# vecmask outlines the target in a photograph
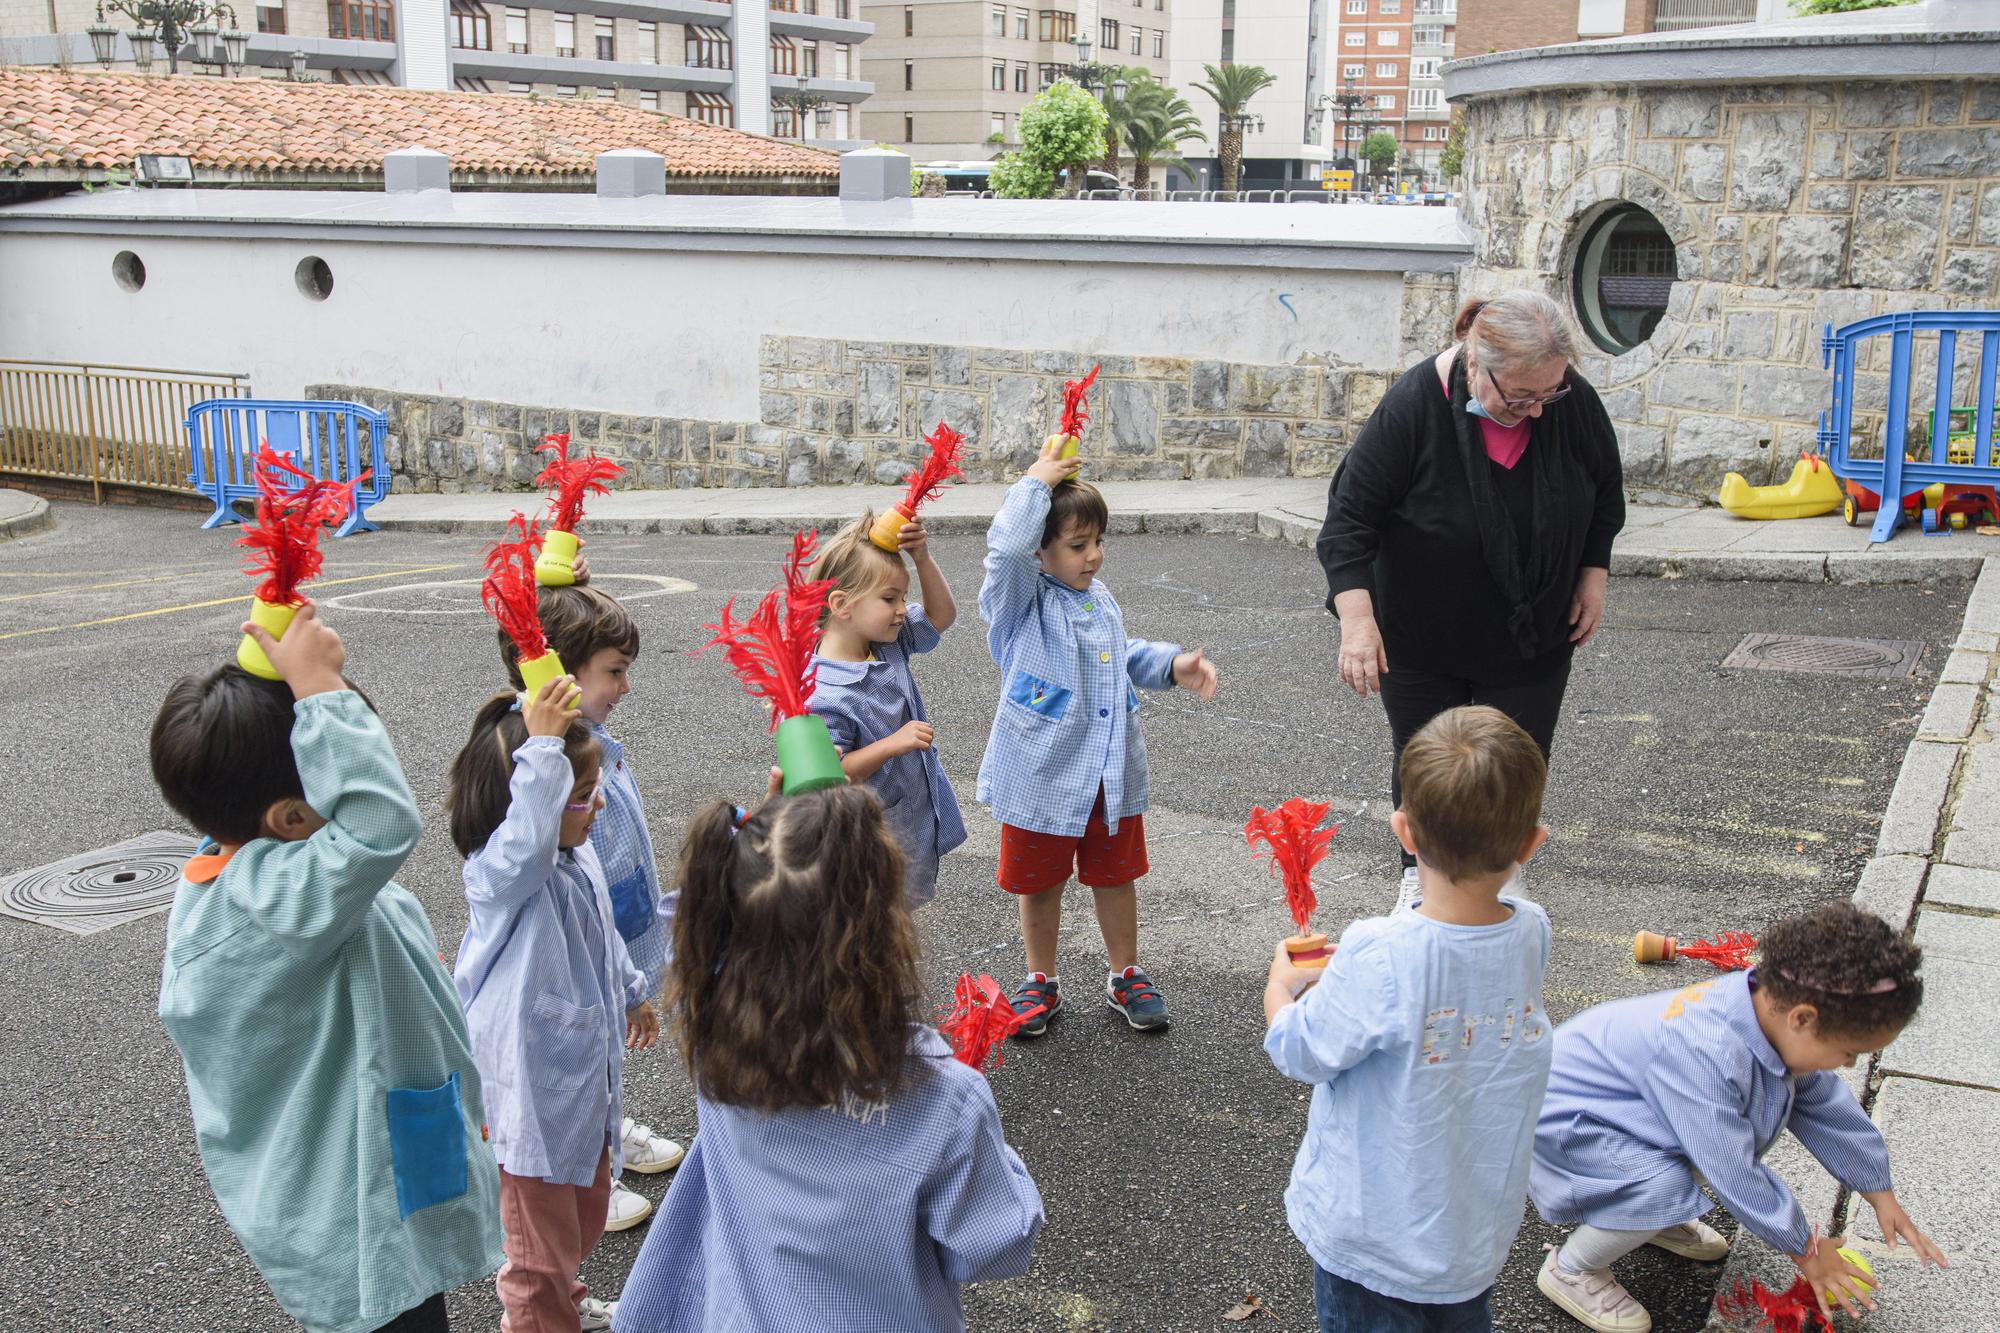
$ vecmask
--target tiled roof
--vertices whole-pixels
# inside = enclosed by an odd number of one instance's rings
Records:
[[[635,108],[609,99],[551,99],[253,78],[233,79],[0,67],[0,177],[33,168],[129,168],[141,153],[187,156],[197,170],[298,173],[379,171],[384,153],[417,145],[449,155],[454,172],[509,174],[546,179],[592,178],[596,154],[620,148],[662,153],[669,177],[830,177],[838,174],[838,158],[831,152]]]

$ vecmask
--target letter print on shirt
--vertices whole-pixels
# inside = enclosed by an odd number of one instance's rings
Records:
[[[879,1124],[886,1127],[887,1121],[888,1103],[866,1100],[849,1091],[843,1090],[838,1108],[842,1115],[863,1125]]]
[[[1518,1024],[1523,1045],[1534,1045],[1547,1035],[1547,1025],[1532,1001],[1517,1007],[1514,997],[1509,997],[1500,1015],[1484,1013],[1465,1014],[1456,1006],[1441,1007],[1427,1013],[1422,1046],[1425,1065],[1435,1065],[1449,1061],[1455,1053],[1470,1053],[1481,1028],[1492,1028],[1499,1048],[1504,1051],[1511,1045]]]

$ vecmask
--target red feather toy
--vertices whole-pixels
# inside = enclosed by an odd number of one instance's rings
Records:
[[[320,572],[324,559],[319,547],[322,525],[341,521],[356,503],[355,489],[372,474],[367,472],[347,482],[320,479],[263,443],[254,459],[254,473],[258,488],[254,520],[246,526],[236,543],[252,551],[245,571],[261,580],[254,590],[250,620],[280,640],[304,600],[297,589]],[[267,680],[281,678],[259,643],[246,632],[239,644],[236,659],[240,667]]]
[[[1088,392],[1100,369],[1099,365],[1094,365],[1082,381],[1066,381],[1063,390],[1063,406],[1059,433],[1071,439],[1079,438],[1089,418],[1086,399]]]
[[[1312,803],[1294,796],[1272,810],[1254,807],[1244,827],[1247,844],[1254,850],[1261,839],[1267,850],[1256,855],[1269,857],[1268,871],[1282,875],[1288,908],[1300,931],[1285,942],[1295,965],[1323,967],[1330,954],[1323,933],[1307,933],[1308,920],[1317,904],[1311,884],[1312,869],[1327,853],[1331,839],[1339,832],[1339,825],[1319,828],[1330,808],[1330,803]]]
[[[985,1072],[990,1068],[998,1068],[1004,1061],[1000,1053],[1002,1044],[1034,1014],[1041,1011],[1042,1006],[1018,1013],[1013,1009],[1008,997],[990,976],[963,974],[956,983],[953,1008],[939,1021],[938,1027],[951,1046],[957,1059],[972,1068]]]
[[[869,531],[870,540],[877,546],[892,553],[900,550],[899,539],[903,526],[914,520],[920,506],[941,494],[946,482],[955,476],[963,479],[960,457],[964,437],[941,420],[925,441],[931,449],[923,465],[902,477],[907,489],[902,500],[877,516]]]
[[[579,544],[575,533],[582,522],[584,502],[588,496],[608,494],[608,483],[624,473],[621,465],[592,451],[580,457],[570,456],[570,436],[566,433],[548,434],[535,450],[551,455],[535,482],[550,493],[549,528],[537,556],[535,571],[538,583],[544,586],[569,586],[575,583],[574,562]]]
[[[539,619],[536,559],[542,542],[535,523],[518,512],[507,523],[508,536],[491,547],[486,556],[487,576],[481,586],[482,603],[516,647],[519,668],[526,692],[533,698],[548,681],[566,673],[560,657],[549,645]]]
[[[1717,1313],[1731,1322],[1744,1323],[1760,1331],[1767,1328],[1773,1333],[1810,1333],[1816,1329],[1831,1333],[1831,1328],[1822,1317],[1810,1283],[1801,1275],[1783,1294],[1774,1293],[1755,1280],[1747,1291],[1739,1281],[1730,1292],[1717,1294],[1714,1304]]]
[[[1633,951],[1635,961],[1642,963],[1672,962],[1682,957],[1706,961],[1720,971],[1743,970],[1752,966],[1757,943],[1746,931],[1723,932],[1713,944],[1703,939],[1683,946],[1675,938],[1648,931],[1635,933]]]

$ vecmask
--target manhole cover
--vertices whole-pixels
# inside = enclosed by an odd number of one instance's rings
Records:
[[[171,905],[184,862],[195,852],[195,840],[186,833],[156,832],[0,879],[0,914],[80,934],[94,933],[165,909]]]
[[[1922,652],[1923,642],[1774,634],[1751,634],[1742,639],[1720,665],[1725,668],[1747,668],[1843,675],[1883,679],[1908,677],[1915,669]]]

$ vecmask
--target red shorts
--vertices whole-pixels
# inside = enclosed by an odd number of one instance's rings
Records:
[[[1149,872],[1142,815],[1135,814],[1122,819],[1115,835],[1108,830],[1104,817],[1103,795],[1101,789],[1081,837],[1041,833],[1003,824],[996,881],[1003,890],[1019,895],[1035,895],[1065,884],[1073,872],[1086,887],[1110,887],[1130,883]]]

